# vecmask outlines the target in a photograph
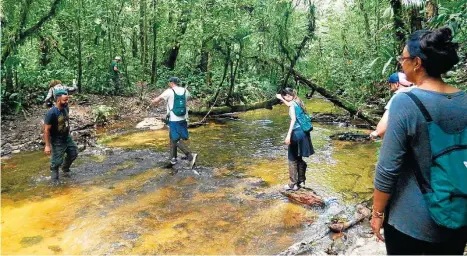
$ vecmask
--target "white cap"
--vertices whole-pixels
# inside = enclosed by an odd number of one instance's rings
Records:
[[[406,75],[404,73],[400,72],[398,74],[399,82],[401,85],[406,86],[412,86],[412,83],[408,81]]]
[[[121,60],[121,57],[120,56],[116,56],[115,59],[116,60]]]

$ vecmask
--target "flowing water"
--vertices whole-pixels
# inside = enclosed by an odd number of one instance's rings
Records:
[[[291,203],[278,192],[288,181],[286,150],[283,142],[288,126],[287,107],[276,106],[271,110],[256,110],[240,114],[238,120],[219,119],[211,121],[208,125],[190,130],[189,148],[199,153],[198,175],[180,166],[176,172],[161,168],[162,162],[167,158],[168,130],[130,132],[123,135],[113,135],[101,134],[100,142],[109,147],[122,149],[108,155],[81,155],[74,165],[74,176],[59,187],[48,186],[48,159],[41,151],[15,155],[8,159],[2,159],[2,254],[272,254],[280,252],[299,240],[304,228],[315,220],[318,213],[308,208]],[[334,133],[353,129],[315,124],[312,139],[316,154],[307,159],[308,165],[307,182],[320,185],[330,192],[339,195],[345,202],[352,203],[368,199],[371,194],[373,173],[378,146],[374,143],[359,143],[332,141],[328,137]],[[312,111],[325,113],[341,111],[322,99],[314,99],[307,102],[307,108]]]

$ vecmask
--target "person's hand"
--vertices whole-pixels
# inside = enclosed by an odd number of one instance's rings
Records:
[[[284,141],[284,142],[286,145],[290,145],[291,143],[291,139],[289,135],[287,135]]]
[[[385,240],[383,236],[381,235],[380,230],[382,226],[383,222],[383,218],[381,217],[377,217],[373,216],[370,222],[371,226],[373,232],[377,238],[377,241],[381,241],[384,242]]]
[[[276,94],[276,98],[280,100],[282,100],[282,95],[280,94]]]
[[[49,146],[45,146],[44,151],[44,152],[46,155],[50,155],[51,153],[50,147]]]
[[[377,131],[376,130],[370,133],[370,138],[373,140],[377,139],[379,137]]]

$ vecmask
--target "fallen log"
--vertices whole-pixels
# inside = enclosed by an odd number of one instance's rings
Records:
[[[334,95],[326,89],[317,85],[303,76],[303,75],[293,69],[292,72],[296,80],[321,94],[324,97],[333,103],[337,106],[342,108],[346,110],[353,116],[355,116],[365,121],[374,126],[378,123],[380,117],[373,116],[365,111],[359,110],[349,102],[343,99],[341,99]]]
[[[228,113],[239,112],[243,112],[251,110],[266,108],[267,109],[272,109],[272,105],[273,106],[279,103],[278,99],[274,97],[273,99],[268,100],[261,102],[254,103],[241,105],[227,106],[208,108],[207,107],[203,108],[190,110],[189,113],[193,115],[205,115],[210,111],[211,116],[212,115],[216,115]]]
[[[329,229],[333,232],[338,233],[344,231],[349,228],[360,222],[366,218],[370,216],[371,212],[368,208],[362,205],[357,205],[357,213],[354,219],[346,222],[338,222],[329,224]]]

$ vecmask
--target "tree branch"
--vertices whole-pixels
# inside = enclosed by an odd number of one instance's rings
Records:
[[[48,13],[41,18],[36,24],[22,32],[20,31],[15,35],[14,40],[10,40],[5,47],[2,53],[1,64],[2,64],[2,66],[6,59],[9,55],[14,47],[20,45],[24,42],[26,38],[33,34],[47,21],[54,16],[54,15],[59,4],[62,0],[54,0],[50,9]]]

